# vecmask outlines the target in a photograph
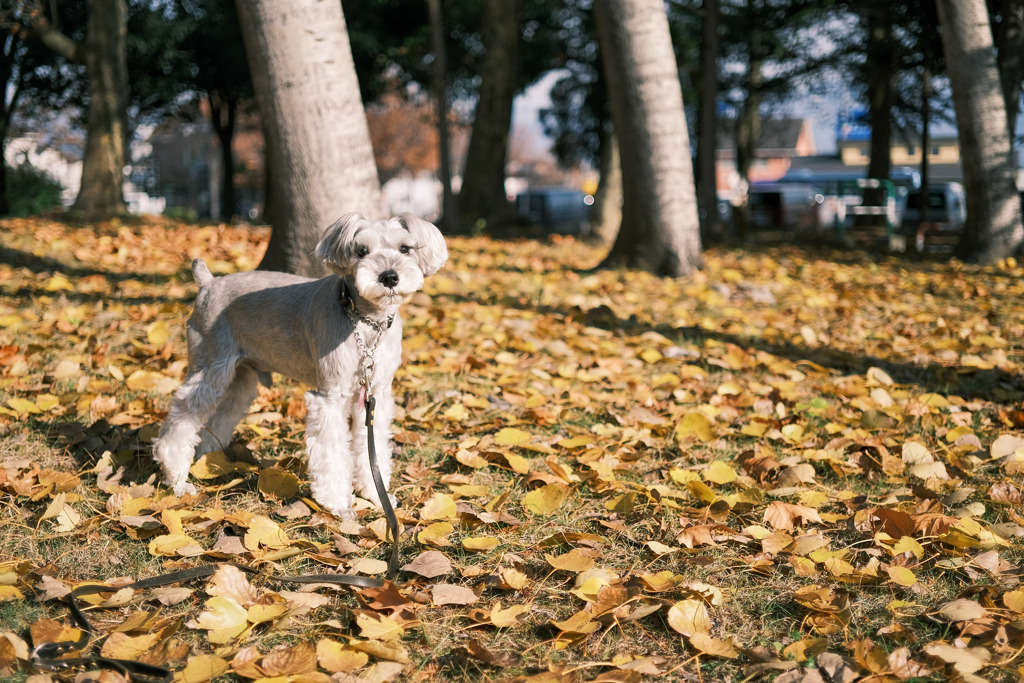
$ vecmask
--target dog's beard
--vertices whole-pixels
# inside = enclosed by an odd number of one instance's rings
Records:
[[[360,263],[356,270],[354,279],[356,289],[359,295],[379,307],[397,306],[407,297],[420,289],[423,285],[424,279],[422,273],[408,259],[398,263],[390,262],[376,263],[371,259],[365,259],[368,263]],[[379,279],[381,274],[390,270],[394,271],[398,276],[398,281],[395,287],[388,287],[382,284]]]

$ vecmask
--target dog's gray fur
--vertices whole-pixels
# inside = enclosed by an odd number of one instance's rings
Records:
[[[401,360],[402,325],[397,310],[404,299],[422,287],[423,279],[443,267],[449,253],[438,228],[410,214],[375,223],[353,213],[342,217],[325,231],[315,252],[333,274],[316,280],[278,272],[255,271],[214,278],[202,260],[193,261],[193,274],[200,291],[187,327],[189,371],[170,406],[169,414],[154,445],[154,457],[161,466],[165,481],[178,496],[197,490],[187,480],[191,464],[196,456],[224,448],[230,442],[235,425],[245,416],[261,382],[269,386],[272,371],[315,387],[306,393],[308,470],[314,499],[331,512],[345,518],[354,517],[354,491],[377,505],[381,505],[369,469],[360,376],[361,358],[354,334],[352,318],[341,306],[343,286],[352,298],[358,333],[368,345],[382,328],[370,389],[376,400],[374,435],[381,477],[387,484],[391,471],[390,427],[394,409],[391,383]]]

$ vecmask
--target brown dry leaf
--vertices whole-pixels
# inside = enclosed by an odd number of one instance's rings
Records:
[[[401,567],[402,570],[415,573],[426,578],[433,578],[447,574],[452,571],[452,565],[448,558],[442,553],[438,551],[424,551],[417,556],[412,562]]]
[[[687,638],[692,646],[704,655],[729,659],[737,659],[739,656],[739,652],[732,642],[725,640],[714,638],[705,633],[695,632]]]
[[[264,656],[260,662],[260,668],[269,676],[288,676],[313,672],[317,666],[317,650],[310,644],[306,642],[300,642],[295,645],[275,650]]]
[[[793,531],[798,526],[809,523],[823,524],[824,522],[817,511],[810,507],[777,501],[773,501],[766,508],[763,520],[774,528],[786,531]]]
[[[464,605],[471,604],[479,600],[479,596],[472,590],[466,587],[448,584],[437,584],[431,590],[431,599],[434,605]]]

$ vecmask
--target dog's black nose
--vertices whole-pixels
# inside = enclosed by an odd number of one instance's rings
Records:
[[[395,270],[389,270],[381,273],[378,278],[378,281],[385,286],[389,288],[393,288],[399,283],[399,277]]]

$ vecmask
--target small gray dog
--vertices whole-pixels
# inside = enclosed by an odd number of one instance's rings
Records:
[[[355,491],[374,504],[381,505],[369,468],[364,408],[367,387],[376,400],[374,435],[381,477],[387,485],[391,471],[390,427],[394,410],[391,382],[401,360],[402,324],[397,312],[404,299],[421,288],[425,278],[443,267],[449,254],[443,237],[436,226],[408,214],[374,223],[354,213],[343,216],[326,230],[314,252],[333,274],[318,280],[278,272],[258,271],[214,277],[200,258],[192,266],[199,293],[187,327],[189,371],[170,406],[169,414],[154,445],[154,456],[176,496],[197,491],[187,480],[194,458],[225,447],[256,396],[258,383],[269,385],[273,371],[315,387],[306,393],[308,469],[313,497],[330,512],[348,520],[354,517]]]

